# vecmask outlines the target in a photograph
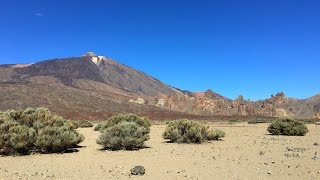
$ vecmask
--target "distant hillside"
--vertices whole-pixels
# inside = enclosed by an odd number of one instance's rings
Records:
[[[175,88],[165,84],[159,80],[139,71],[119,63],[109,58],[102,56],[98,56],[92,53],[88,53],[80,57],[76,57],[48,60],[32,64],[23,64],[0,65],[0,110],[44,106],[66,117],[73,118],[100,119],[118,113],[127,113],[132,112],[158,119],[185,117],[194,118],[200,117],[208,119],[215,116],[256,116],[277,117],[286,116],[298,118],[320,118],[320,94],[303,100],[291,98],[287,98],[284,93],[279,93],[268,99],[255,102],[244,100],[241,95],[235,100],[231,100],[211,90],[204,92],[192,92]]]

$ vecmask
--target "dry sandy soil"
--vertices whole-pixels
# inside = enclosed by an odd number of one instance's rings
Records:
[[[153,125],[151,131],[151,138],[146,144],[151,148],[147,148],[137,151],[101,151],[95,141],[100,133],[94,132],[92,128],[79,130],[86,138],[78,152],[65,154],[38,154],[26,156],[14,157],[0,157],[0,179],[300,179],[320,179],[320,158],[314,155],[316,151],[320,156],[320,145],[315,145],[315,143],[320,143],[320,126],[308,125],[310,132],[304,137],[295,137],[271,136],[267,134],[267,124],[249,125],[244,123],[231,125],[220,123],[210,125],[214,128],[220,128],[226,132],[226,136],[223,141],[217,141],[206,143],[200,145],[182,144],[173,144],[165,143],[161,136],[165,128],[165,125]],[[130,169],[136,165],[143,165],[146,169],[146,175],[137,177],[129,175]]]

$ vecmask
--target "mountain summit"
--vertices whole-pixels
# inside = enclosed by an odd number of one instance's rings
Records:
[[[47,60],[32,64],[24,65],[0,65],[0,110],[12,109],[43,106],[68,118],[95,119],[101,119],[117,113],[135,113],[147,116],[156,119],[181,118],[181,117],[200,118],[206,116],[212,119],[213,116],[255,116],[278,117],[285,116],[299,118],[320,118],[320,95],[314,96],[310,98],[302,100],[286,97],[284,93],[279,93],[268,99],[254,102],[248,100],[244,100],[242,96],[235,100],[231,100],[209,89],[205,92],[191,92],[178,89],[170,86],[153,77],[118,62],[108,57],[96,55],[91,51],[79,57],[75,57]]]
[[[92,52],[88,52],[83,55],[81,56],[86,56],[93,57],[98,56],[94,53]]]
[[[59,59],[48,60],[33,64],[27,67],[16,69],[17,74],[20,78],[23,77],[48,76],[54,77],[60,80],[64,85],[69,86],[76,87],[76,80],[89,80],[107,84],[123,90],[129,91],[130,92],[153,96],[158,95],[162,93],[167,94],[175,93],[177,90],[144,73],[119,63],[112,59],[102,56],[98,56],[91,52],[84,54],[84,56]]]

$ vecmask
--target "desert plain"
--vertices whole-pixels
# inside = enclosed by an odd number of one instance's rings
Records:
[[[223,122],[210,123],[210,128],[217,128],[226,132],[226,137],[219,141],[208,142],[201,144],[182,144],[168,143],[162,138],[162,134],[166,126],[163,124],[151,126],[150,140],[146,142],[146,148],[135,151],[110,151],[102,150],[96,141],[100,133],[92,130],[94,128],[80,128],[79,130],[86,138],[80,145],[76,152],[60,154],[37,154],[12,157],[13,156],[0,157],[0,179],[149,179],[195,179],[204,180],[209,179],[289,179],[320,179],[320,127],[313,124],[308,125],[309,133],[305,136],[298,137],[280,136],[273,136],[268,134],[267,130],[268,124],[227,123]],[[145,166],[146,172],[144,176],[134,176],[130,175],[130,169],[137,165]]]

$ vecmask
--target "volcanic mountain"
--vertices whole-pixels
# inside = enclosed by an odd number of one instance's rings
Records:
[[[135,113],[155,119],[171,119],[183,117],[192,118],[201,118],[205,117],[208,119],[218,116],[222,119],[222,116],[262,116],[271,117],[288,116],[298,118],[307,118],[320,117],[320,94],[307,99],[301,100],[286,97],[283,93],[279,93],[268,99],[255,102],[244,100],[241,95],[235,100],[231,100],[210,90],[203,92],[191,92],[172,87],[142,72],[121,64],[110,58],[96,55],[90,52],[82,56],[58,59],[47,60],[32,64],[20,64],[0,65],[0,110],[19,109],[30,107],[46,107],[55,112],[67,118],[90,119],[99,120],[118,113]]]

